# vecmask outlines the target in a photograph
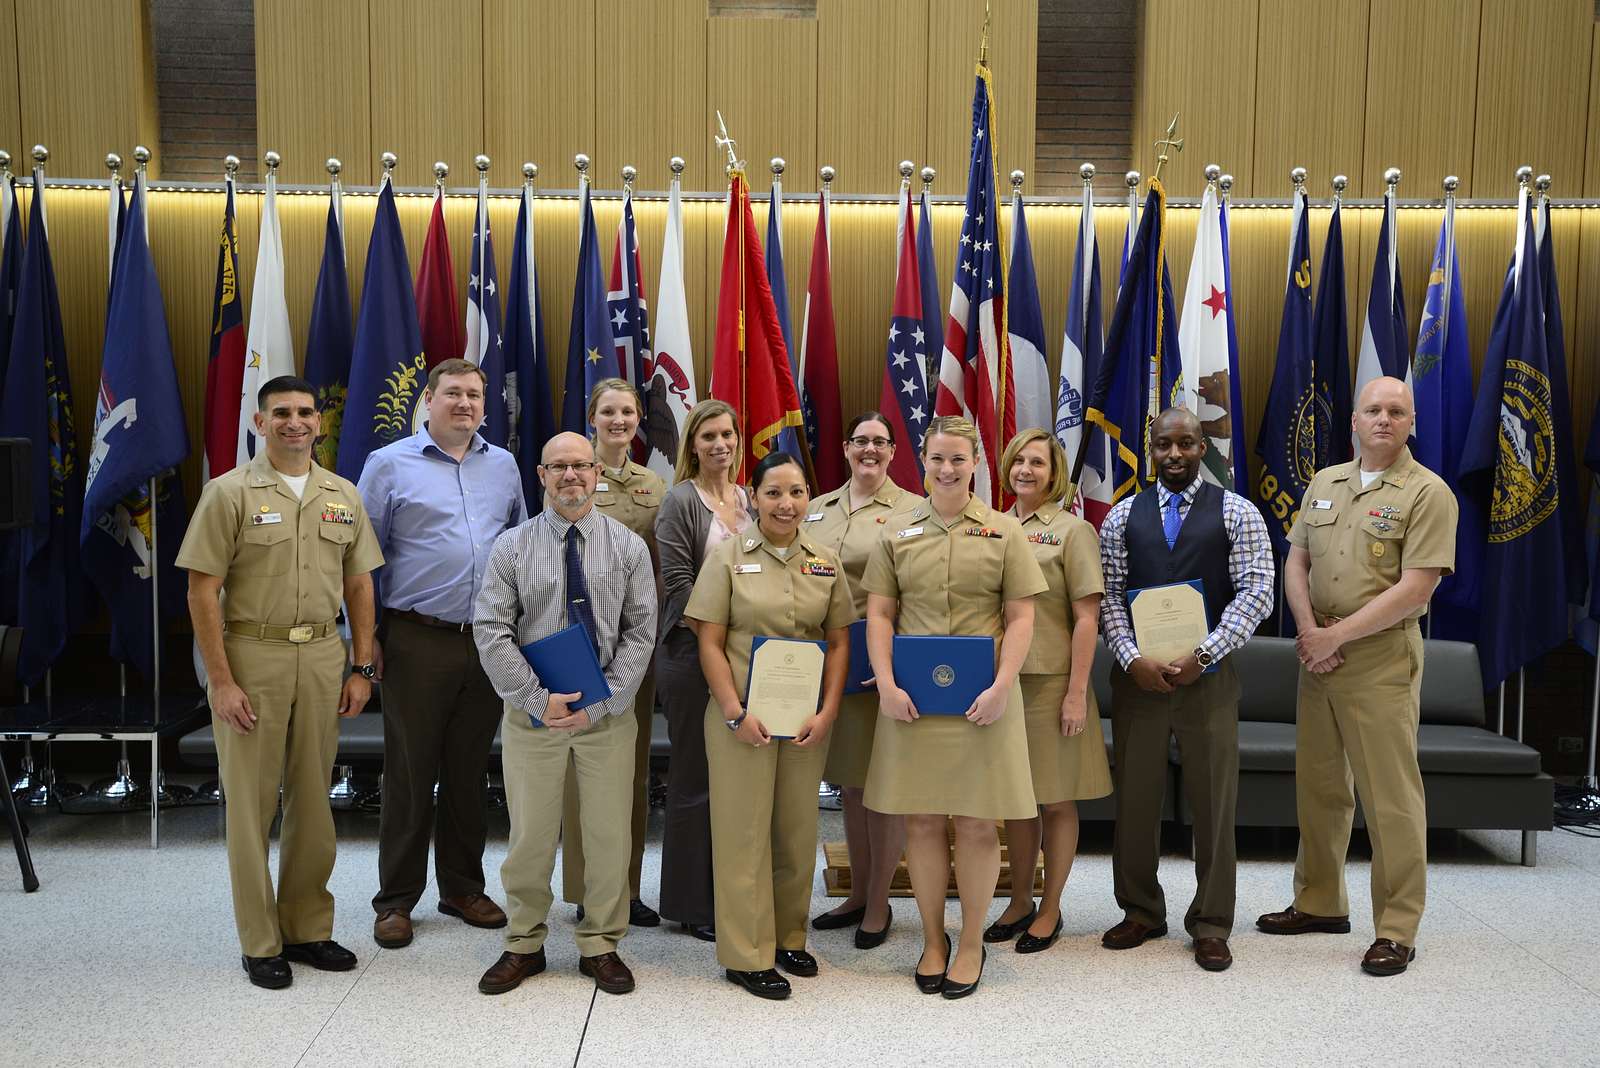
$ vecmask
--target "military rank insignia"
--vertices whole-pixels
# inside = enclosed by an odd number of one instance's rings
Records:
[[[822,577],[835,577],[835,568],[824,559],[819,557],[808,557],[802,562],[801,574]]]
[[[355,525],[355,513],[349,505],[335,501],[329,501],[324,503],[324,508],[321,514],[321,521],[329,523],[336,523],[344,525]]]
[[[1002,539],[1004,535],[1000,530],[988,527],[971,527],[964,530],[965,535],[979,537],[997,539]]]
[[[1025,536],[1030,543],[1054,546],[1059,546],[1063,544],[1061,536],[1052,532],[1044,531],[1042,532],[1030,533]]]

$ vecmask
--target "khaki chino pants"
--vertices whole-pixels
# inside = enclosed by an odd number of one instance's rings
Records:
[[[633,713],[637,723],[632,790],[631,845],[628,874],[631,898],[641,898],[640,885],[649,807],[648,794],[650,752],[655,691],[653,673],[646,673],[636,696]],[[577,905],[582,901],[585,870],[582,830],[575,778],[569,778],[564,796],[562,842],[563,900]]]

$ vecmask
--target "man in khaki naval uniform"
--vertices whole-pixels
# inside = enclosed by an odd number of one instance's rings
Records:
[[[254,985],[281,989],[292,981],[288,960],[327,970],[350,970],[357,958],[331,939],[334,901],[326,887],[335,859],[335,832],[327,796],[339,737],[335,716],[357,716],[370,698],[373,591],[370,572],[384,562],[355,486],[311,461],[312,447],[321,426],[311,384],[283,375],[262,385],[253,424],[265,446],[254,460],[212,480],[205,488],[175,562],[190,572],[188,606],[206,671],[222,785],[226,793],[226,833],[234,909],[245,969]],[[278,807],[280,782],[283,804],[277,895],[268,869],[268,833]],[[344,681],[345,649],[334,624],[342,598],[349,612],[355,669]]]
[[[1301,840],[1294,878],[1295,900],[1285,911],[1260,916],[1257,927],[1271,934],[1350,931],[1343,866],[1353,819],[1352,773],[1372,841],[1372,897],[1376,939],[1360,964],[1370,975],[1398,975],[1415,957],[1415,937],[1424,905],[1426,872],[1426,814],[1416,748],[1424,648],[1418,623],[1439,580],[1453,569],[1458,504],[1444,482],[1413,459],[1406,443],[1415,419],[1411,390],[1395,378],[1378,378],[1361,391],[1352,422],[1360,444],[1360,459],[1319,471],[1308,488],[1289,536],[1291,547],[1285,570],[1285,595],[1299,630],[1300,677],[1297,716],[1296,791]]]

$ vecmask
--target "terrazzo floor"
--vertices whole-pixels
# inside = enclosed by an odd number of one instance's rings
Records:
[[[162,848],[147,849],[148,817],[33,815],[32,845],[44,888],[25,896],[6,841],[0,855],[0,1061],[7,1065],[517,1065],[810,1065],[1319,1064],[1600,1064],[1600,842],[1557,831],[1539,836],[1539,868],[1519,867],[1517,834],[1481,832],[1433,836],[1428,907],[1415,964],[1400,978],[1368,978],[1356,965],[1371,937],[1368,863],[1359,841],[1349,869],[1353,933],[1283,938],[1256,933],[1252,918],[1290,901],[1293,834],[1241,833],[1235,966],[1222,974],[1195,967],[1179,921],[1195,882],[1185,856],[1173,851],[1162,866],[1177,934],[1119,954],[1101,949],[1098,935],[1122,917],[1112,898],[1108,831],[1091,824],[1067,892],[1065,935],[1052,951],[1029,958],[992,948],[980,991],[961,1003],[918,995],[909,978],[921,945],[912,901],[896,900],[893,931],[882,948],[857,952],[848,931],[814,933],[810,945],[823,970],[782,1004],[759,1001],[726,982],[709,946],[667,927],[633,931],[619,947],[640,985],[629,997],[605,996],[577,972],[571,907],[553,909],[548,971],[504,997],[478,995],[475,980],[502,950],[498,932],[474,930],[434,912],[432,890],[417,911],[417,940],[404,950],[380,950],[370,939],[377,817],[341,812],[335,937],[360,955],[356,971],[330,974],[296,966],[293,987],[272,993],[249,986],[237,961],[219,809],[197,807],[164,814]],[[494,815],[487,859],[491,895],[503,903],[498,874],[507,839],[504,813]],[[656,810],[646,857],[645,900],[657,898],[661,817]],[[822,813],[823,838],[842,837],[839,814]],[[813,914],[830,907],[818,874]]]

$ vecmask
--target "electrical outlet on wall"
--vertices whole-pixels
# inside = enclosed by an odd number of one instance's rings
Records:
[[[1580,754],[1584,752],[1584,742],[1582,738],[1570,736],[1562,736],[1557,738],[1557,752],[1563,754]]]

